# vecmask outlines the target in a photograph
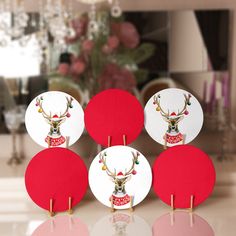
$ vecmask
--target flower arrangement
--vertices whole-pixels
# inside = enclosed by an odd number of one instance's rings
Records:
[[[77,48],[71,52],[66,52],[60,55],[60,63],[58,67],[58,72],[61,76],[71,78],[83,88],[89,89],[92,94],[110,88],[120,88],[128,91],[132,91],[140,81],[145,80],[148,74],[148,71],[138,68],[138,65],[146,60],[154,53],[155,47],[149,43],[144,43],[140,44],[140,36],[136,28],[132,23],[124,21],[122,18],[119,19],[111,17],[107,12],[99,12],[97,15],[97,27],[91,29],[88,15],[85,14],[78,18],[74,19],[71,23],[75,31],[74,37],[65,39],[70,48]]]

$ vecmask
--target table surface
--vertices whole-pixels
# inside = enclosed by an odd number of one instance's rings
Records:
[[[17,201],[12,200],[0,202],[0,235],[9,236],[24,236],[33,235],[33,232],[44,222],[50,220],[55,226],[58,217],[63,215],[66,219],[71,220],[79,218],[85,225],[90,233],[98,236],[113,235],[109,233],[105,234],[98,230],[100,229],[106,227],[106,232],[111,232],[114,228],[114,222],[105,219],[110,219],[115,215],[120,214],[125,215],[134,219],[139,219],[132,222],[133,226],[131,231],[128,227],[127,234],[113,234],[116,235],[121,235],[125,236],[130,235],[140,235],[140,222],[142,223],[142,227],[149,229],[149,235],[169,235],[167,234],[152,234],[152,228],[157,219],[171,211],[169,207],[156,198],[152,197],[136,207],[133,213],[128,210],[116,211],[115,213],[111,213],[109,209],[93,199],[86,199],[81,202],[74,211],[73,215],[69,216],[67,213],[60,213],[52,218],[49,217],[48,213],[42,210],[35,205],[28,199]],[[193,211],[192,215],[186,211],[189,216],[193,218],[193,225],[195,224],[194,217],[197,215],[204,219],[210,226],[213,230],[216,236],[234,236],[236,231],[236,210],[236,203],[235,198],[214,198],[212,197]],[[183,232],[178,232],[172,235],[178,235],[185,236],[185,227],[188,228],[190,223],[187,219],[186,222],[182,224]],[[44,231],[43,236],[48,235],[55,235]],[[68,224],[59,226],[67,229]],[[203,236],[205,235],[196,234],[196,236]],[[82,233],[78,235],[87,235]],[[71,236],[75,234],[67,234]]]

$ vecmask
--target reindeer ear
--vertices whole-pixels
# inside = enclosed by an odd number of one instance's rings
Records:
[[[178,123],[184,119],[184,116],[182,116],[178,119],[177,123]]]
[[[162,116],[164,121],[169,122],[168,118],[167,118],[164,116]]]
[[[131,175],[129,175],[126,180],[127,181],[129,181],[131,179]]]
[[[64,123],[66,120],[64,117],[60,122],[60,124]]]
[[[114,183],[115,183],[115,179],[112,177],[110,177],[110,180]]]

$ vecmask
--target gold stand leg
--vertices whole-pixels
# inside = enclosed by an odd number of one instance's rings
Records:
[[[66,136],[66,148],[68,149],[69,148],[69,144],[70,138],[69,136]]]
[[[175,210],[174,201],[174,196],[175,195],[171,194],[171,208],[173,212]]]
[[[50,199],[49,208],[49,213],[50,217],[52,217],[56,214],[53,212],[53,199]]]
[[[182,142],[183,146],[185,144],[186,136],[184,133]]]
[[[113,194],[111,197],[111,212],[115,212],[114,204],[113,199]]]
[[[194,202],[194,197],[195,196],[191,195],[190,200],[190,206],[189,211],[192,212],[193,212]]]
[[[108,147],[112,146],[111,145],[111,136],[108,136]]]
[[[72,203],[72,199],[73,198],[69,197],[68,202],[68,214],[71,214],[69,215],[73,214]]]
[[[52,138],[48,137],[48,148],[52,147],[51,146],[51,139]]]
[[[166,133],[164,136],[164,144],[163,149],[166,150],[167,148],[167,142]]]
[[[130,209],[129,207],[130,212],[133,212],[134,210],[133,205],[133,201],[134,197],[132,196],[130,196]]]
[[[123,145],[126,146],[127,144],[127,142],[126,135],[123,135]]]

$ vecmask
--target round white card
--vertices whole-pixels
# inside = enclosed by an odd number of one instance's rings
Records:
[[[165,89],[157,93],[150,98],[145,107],[145,127],[149,135],[156,141],[162,145],[169,146],[174,146],[180,144],[186,144],[192,141],[199,133],[202,127],[203,123],[203,112],[200,104],[196,98],[191,94],[185,90],[173,88],[168,88],[170,89]]]
[[[91,190],[96,198],[102,203],[107,206],[111,208],[112,202],[115,209],[127,209],[138,204],[143,201],[146,196],[151,188],[152,178],[152,174],[150,166],[147,160],[141,153],[134,149],[126,146],[114,146],[104,150],[97,155],[94,159],[90,167],[89,172],[89,183]]]
[[[26,111],[25,120],[26,129],[33,140],[40,145],[44,147],[66,147],[66,143],[68,142],[68,146],[72,145],[78,140],[82,133],[84,129],[84,113],[82,108],[78,102],[74,98],[67,94],[62,92],[54,91],[43,93],[35,98],[29,105]]]
[[[91,234],[91,236],[96,236],[100,235],[105,236],[118,235],[123,236],[127,235],[144,236],[150,236],[152,235],[152,231],[150,226],[141,218],[135,215],[130,215],[126,213],[117,213],[110,215],[106,216],[97,222],[95,224],[92,229]]]

